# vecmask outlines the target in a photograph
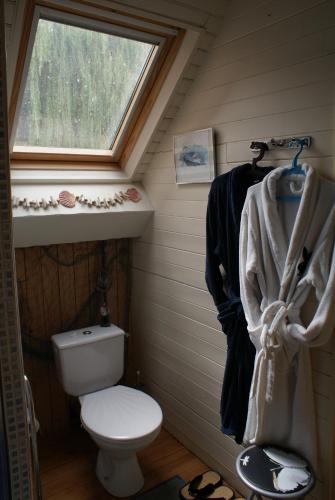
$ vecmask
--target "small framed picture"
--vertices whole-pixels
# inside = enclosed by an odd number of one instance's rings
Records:
[[[174,157],[176,172],[176,180],[177,184],[212,182],[215,176],[214,151],[213,128],[208,128],[174,136]]]

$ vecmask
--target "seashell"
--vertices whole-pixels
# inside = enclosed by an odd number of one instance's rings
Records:
[[[118,195],[120,194],[116,193],[114,195],[114,199],[117,203],[122,204],[123,204],[123,199]]]
[[[20,200],[19,198],[14,196],[12,199],[13,200],[12,203],[13,208],[17,208],[19,205]]]
[[[127,194],[122,191],[118,191],[120,192],[118,193],[120,197],[124,200],[128,200],[128,198]]]
[[[116,203],[114,199],[112,198],[108,198],[108,202],[110,206],[115,206]]]
[[[33,200],[29,201],[29,202],[28,206],[35,209],[39,208],[39,205],[37,200]]]
[[[63,191],[59,193],[59,203],[64,206],[68,208],[73,208],[76,204],[76,199],[75,195],[67,191]]]
[[[56,199],[52,196],[51,195],[49,201],[49,205],[51,205],[53,207],[57,207],[58,203]]]
[[[139,192],[136,188],[129,188],[126,192],[128,199],[136,203],[140,201],[141,200],[141,196]]]

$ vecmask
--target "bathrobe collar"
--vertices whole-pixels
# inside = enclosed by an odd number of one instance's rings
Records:
[[[282,300],[287,300],[287,286],[293,275],[292,271],[292,267],[296,266],[301,256],[314,211],[317,198],[319,178],[313,167],[303,163],[302,167],[306,174],[302,195],[289,243],[287,243],[282,221],[278,209],[278,203],[284,203],[276,200],[277,186],[277,182],[288,167],[286,166],[278,168],[267,175],[262,184],[262,201],[265,208],[264,214],[266,229],[278,275],[281,286],[281,293],[279,298]]]

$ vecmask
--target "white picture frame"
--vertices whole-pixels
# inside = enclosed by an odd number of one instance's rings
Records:
[[[177,135],[173,137],[173,150],[177,184],[202,183],[212,182],[215,176],[214,134],[212,128],[208,128]]]

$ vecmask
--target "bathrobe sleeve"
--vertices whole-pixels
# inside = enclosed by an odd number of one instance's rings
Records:
[[[310,266],[306,275],[301,281],[298,286],[298,290],[307,285],[314,287],[318,305],[312,320],[305,330],[291,332],[297,339],[311,347],[322,345],[328,341],[333,333],[335,325],[335,309],[334,305],[335,291],[335,243],[334,239],[335,231],[335,209],[334,209],[322,231],[316,245],[316,249],[312,257]]]
[[[259,259],[259,254],[261,242],[261,236],[258,230],[257,212],[255,204],[251,198],[249,190],[242,213],[240,232],[240,245],[239,249],[240,267],[240,287],[241,299],[251,339],[255,345],[255,339],[251,337],[256,331],[260,323],[262,294],[261,291],[261,284],[264,280],[262,276],[262,268]]]
[[[214,180],[208,198],[206,222],[206,269],[205,276],[208,289],[213,298],[215,304],[219,311],[221,305],[227,298],[224,290],[225,286],[224,281],[225,272],[221,264],[219,252],[220,238],[220,224],[219,203],[217,199],[217,191],[215,182]]]

